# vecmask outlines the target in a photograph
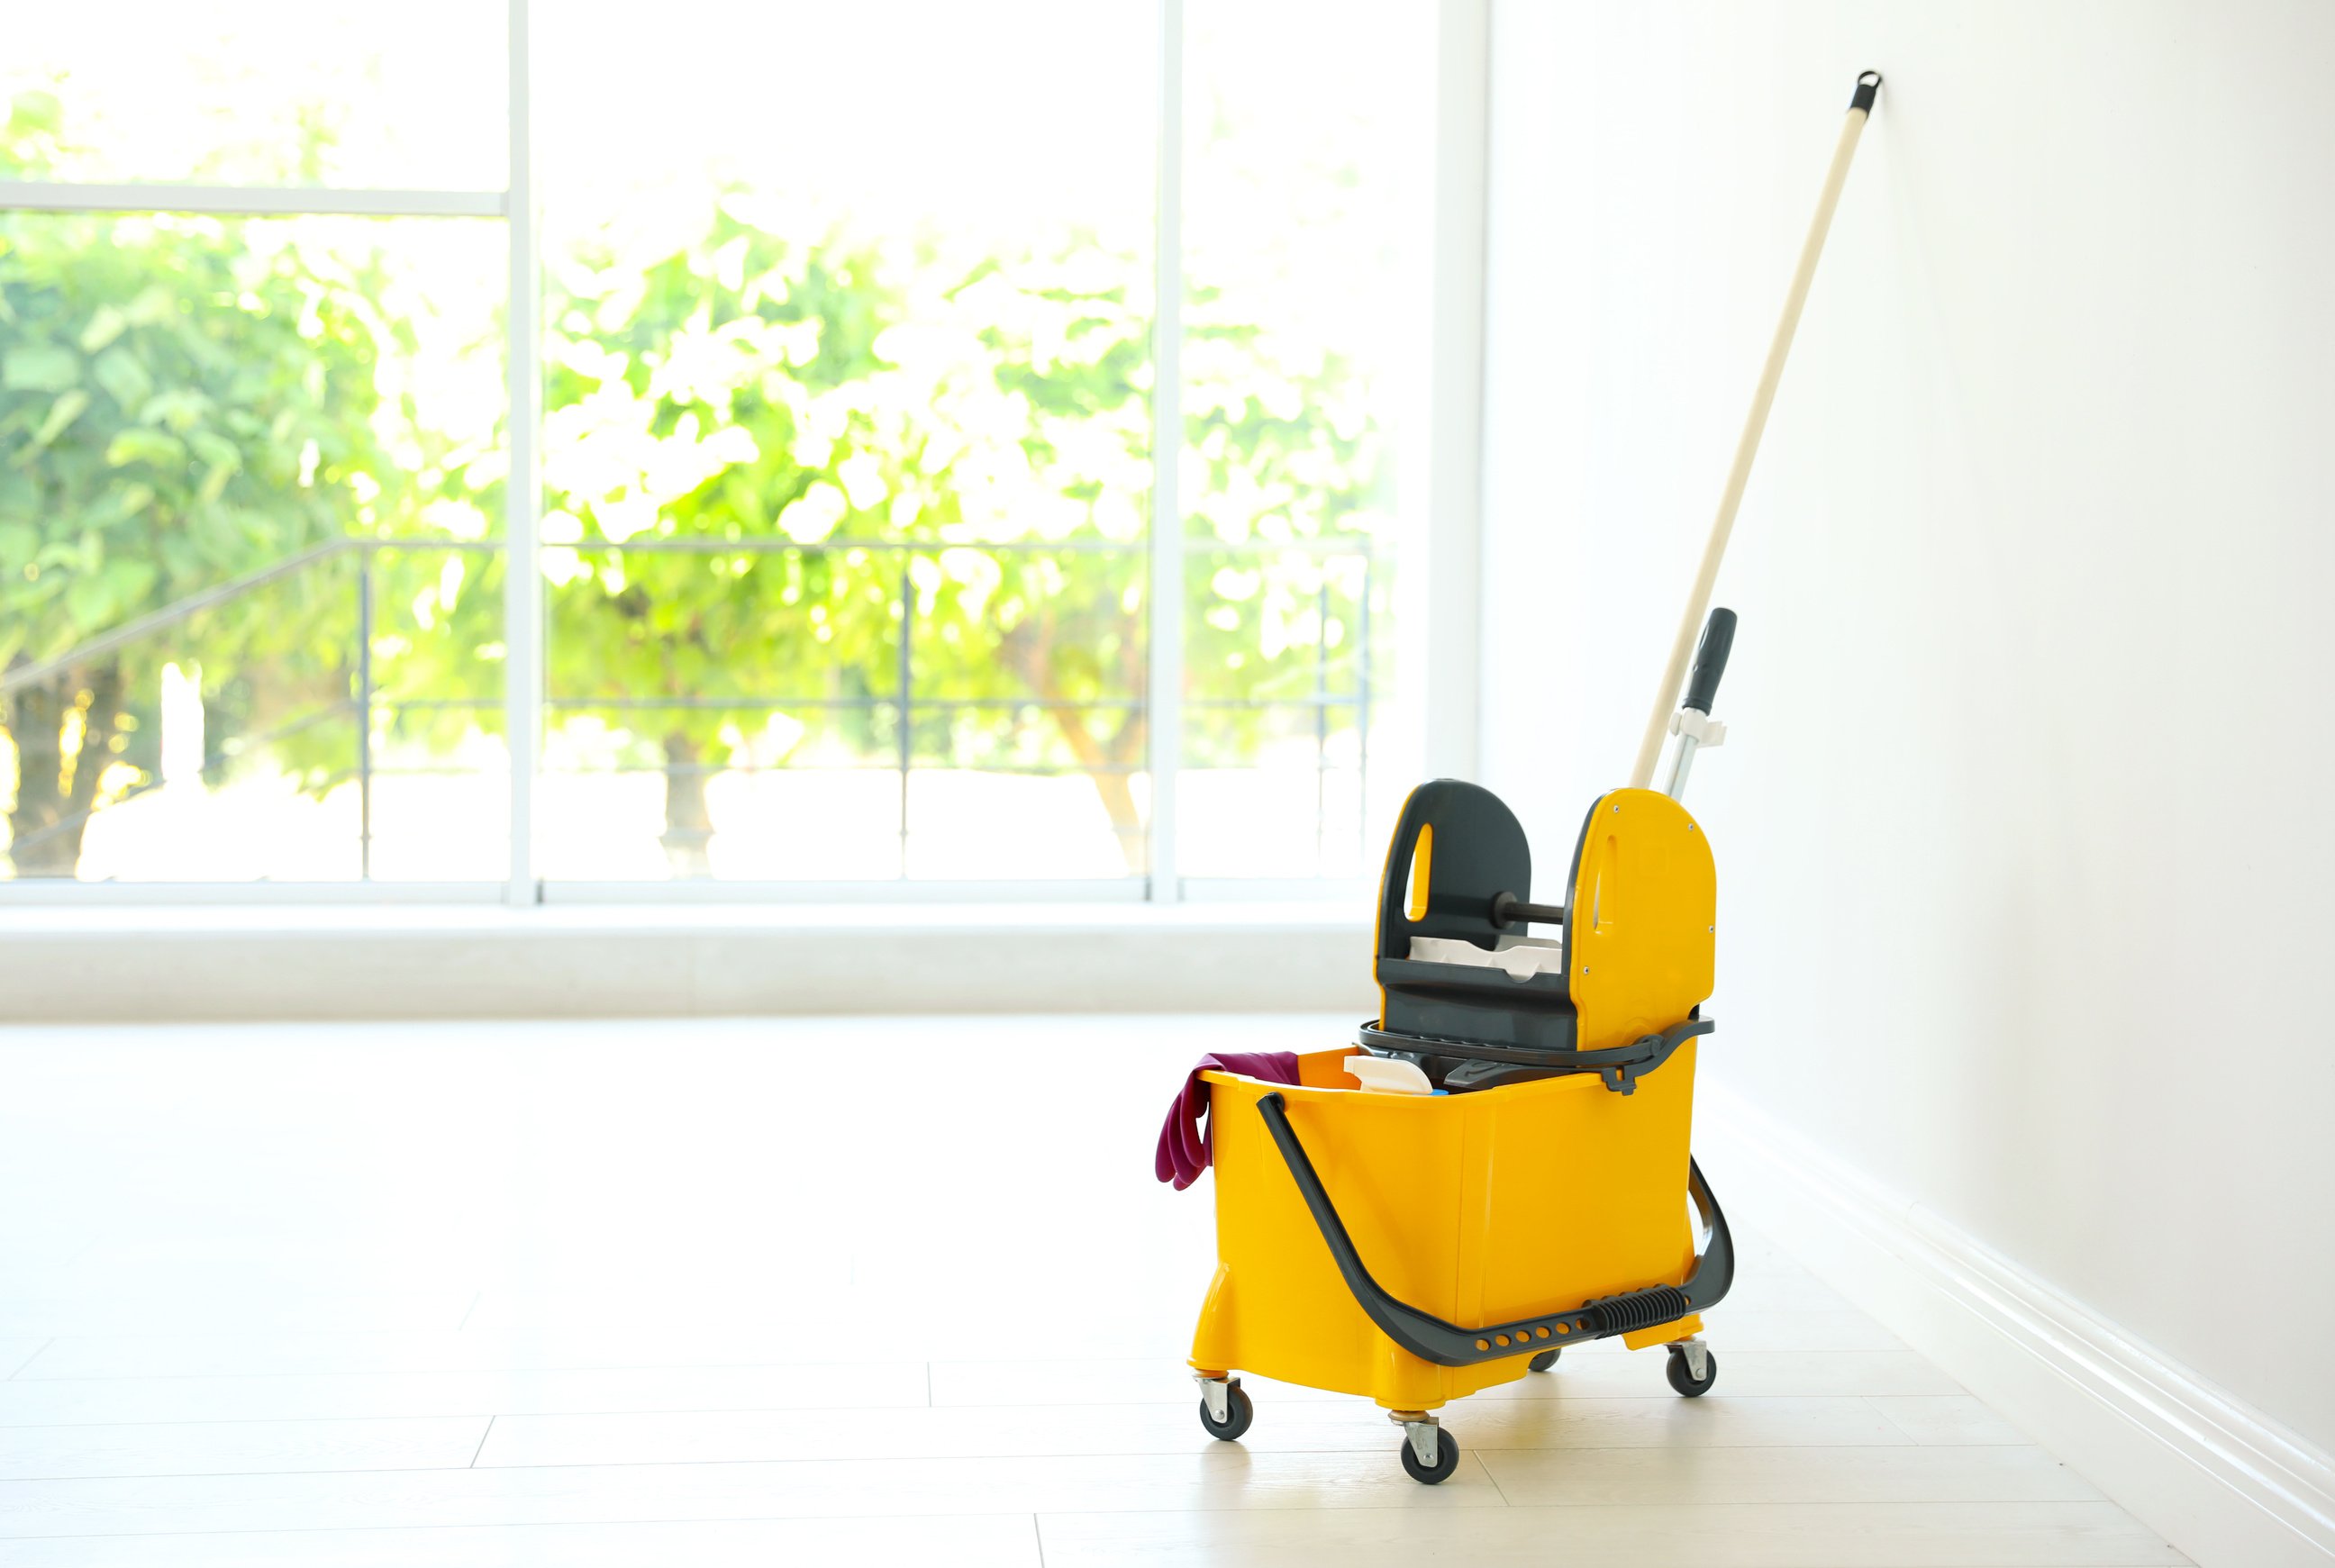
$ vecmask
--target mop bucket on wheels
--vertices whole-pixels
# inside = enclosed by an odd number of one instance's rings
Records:
[[[1236,1371],[1375,1399],[1405,1428],[1401,1463],[1417,1480],[1439,1483],[1457,1468],[1458,1448],[1432,1412],[1450,1399],[1549,1367],[1565,1346],[1618,1335],[1633,1349],[1665,1344],[1671,1387],[1691,1398],[1713,1386],[1717,1363],[1700,1339],[1700,1315],[1727,1294],[1734,1264],[1727,1224],[1689,1153],[1697,1040],[1714,1027],[1700,1010],[1712,991],[1716,914],[1714,863],[1700,828],[1679,802],[1698,750],[1720,745],[1726,731],[1710,714],[1736,627],[1730,610],[1705,611],[1850,160],[1882,81],[1860,74],[1630,779],[1592,804],[1573,853],[1562,905],[1532,902],[1530,849],[1522,826],[1498,798],[1473,784],[1441,779],[1412,792],[1396,826],[1380,889],[1375,963],[1382,1009],[1352,1049],[1296,1057],[1293,1083],[1264,1082],[1256,1058],[1204,1072],[1216,1173],[1218,1261],[1190,1353],[1208,1432],[1236,1439],[1255,1416]],[[1209,1154],[1172,1127],[1162,1136],[1161,1176],[1187,1186]],[[1678,737],[1666,791],[1649,789],[1667,734]]]
[[[1238,1437],[1254,1412],[1235,1370],[1374,1399],[1407,1428],[1402,1464],[1418,1480],[1439,1482],[1458,1465],[1458,1446],[1431,1412],[1448,1400],[1546,1367],[1565,1346],[1617,1335],[1633,1348],[1671,1344],[1672,1385],[1698,1395],[1716,1379],[1716,1362],[1697,1339],[1700,1312],[1724,1296],[1733,1268],[1726,1223],[1689,1157],[1696,1038],[1713,1027],[1696,1010],[1710,989],[1716,886],[1708,845],[1682,808],[1658,792],[1620,789],[1595,803],[1575,855],[1571,907],[1584,913],[1555,942],[1522,935],[1527,923],[1554,912],[1526,901],[1531,863],[1522,828],[1489,790],[1440,779],[1414,790],[1398,824],[1381,894],[1377,969],[1384,1004],[1361,1049],[1414,1063],[1442,1093],[1365,1093],[1345,1068],[1354,1048],[1303,1055],[1294,1086],[1208,1072],[1219,1257],[1189,1358],[1203,1388],[1202,1421],[1217,1437]]]

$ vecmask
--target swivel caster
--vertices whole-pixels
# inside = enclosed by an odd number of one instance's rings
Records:
[[[1204,1393],[1199,1408],[1200,1422],[1211,1437],[1230,1442],[1242,1437],[1253,1422],[1254,1404],[1236,1378],[1216,1379],[1203,1377],[1197,1379]]]
[[[1528,1370],[1535,1372],[1549,1371],[1557,1362],[1561,1353],[1560,1349],[1551,1349],[1535,1353],[1528,1362]]]
[[[1399,1454],[1404,1469],[1412,1479],[1425,1485],[1437,1485],[1452,1476],[1458,1463],[1459,1448],[1455,1439],[1431,1417],[1419,1412],[1390,1412],[1390,1418],[1404,1428],[1405,1440]]]
[[[1672,1389],[1682,1397],[1695,1398],[1706,1393],[1715,1383],[1717,1370],[1716,1358],[1699,1339],[1672,1343],[1669,1348],[1666,1375]]]

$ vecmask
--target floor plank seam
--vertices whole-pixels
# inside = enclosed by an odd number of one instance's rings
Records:
[[[58,1341],[53,1336],[45,1341],[11,1371],[6,1380],[12,1381]]]
[[[294,1525],[273,1528],[176,1531],[86,1531],[32,1535],[0,1534],[0,1542],[116,1539],[204,1538],[237,1535],[276,1536],[349,1533],[567,1528],[579,1525],[765,1524],[817,1522],[889,1521],[903,1518],[1009,1518],[1019,1508],[989,1512],[958,1509],[922,1515],[855,1513],[757,1515],[659,1515],[636,1517],[538,1518],[465,1523]],[[1189,1515],[1279,1515],[1306,1513],[1412,1515],[1417,1509],[1383,1504],[1335,1505],[1301,1504],[1293,1505],[1235,1507],[1077,1508],[1045,1510],[1031,1515],[1040,1522],[1048,1514],[1065,1519]],[[2119,1510],[2112,1503],[2069,1500],[2011,1504],[1895,1502],[1881,1503],[1785,1504],[1746,1503],[1691,1505],[1739,1511],[1852,1508],[1870,1511],[2016,1506],[2027,1509]],[[1674,1503],[1604,1503],[1570,1505],[1514,1504],[1515,1512],[1555,1515],[1577,1509],[1671,1516],[1680,1510]],[[2169,1568],[2165,1558],[2133,1564],[2089,1563],[2084,1568]],[[1463,1505],[1436,1512],[1456,1515],[1476,1511]],[[2175,1567],[2191,1561],[2176,1553]]]
[[[467,1468],[476,1469],[479,1459],[499,1417],[490,1415],[488,1419],[486,1427],[482,1432],[478,1447],[474,1451]]]
[[[455,1331],[459,1333],[464,1331],[483,1298],[483,1288],[474,1292],[473,1298],[458,1323]]]
[[[665,1417],[784,1417],[819,1410],[903,1411],[919,1408],[911,1403],[872,1405],[839,1401],[823,1405],[601,1407],[586,1408],[504,1408],[489,1413],[528,1419],[586,1419]],[[460,1419],[478,1417],[477,1408],[449,1408],[431,1411],[327,1415],[235,1416],[51,1421],[0,1421],[0,1429],[61,1429],[98,1427],[156,1427]],[[1119,1411],[1181,1408],[1181,1401],[1143,1399],[1042,1405],[1012,1404],[970,1404],[921,1407],[935,1410],[979,1412],[1039,1411]],[[1524,1408],[1572,1407],[1628,1401],[1668,1408],[1676,1403],[1670,1396],[1635,1395],[1565,1396],[1548,1399],[1489,1399],[1479,1405],[1456,1407],[1463,1414]],[[1702,1408],[1749,1410],[1759,1405],[1812,1401],[1840,1403],[1851,1396],[1735,1395]],[[1888,1422],[1904,1441],[1878,1446],[1967,1446],[1923,1444],[1894,1419]],[[1336,1407],[1343,1402],[1336,1398],[1287,1401],[1309,1408]],[[53,1385],[68,1379],[30,1379],[25,1383]]]
[[[940,1453],[918,1456],[778,1458],[661,1459],[496,1465],[483,1468],[495,1475],[586,1470],[640,1471],[751,1466],[962,1465],[1036,1463],[1069,1460],[1164,1460],[1217,1453],[1212,1447],[1195,1455],[1170,1450],[1098,1451],[972,1455]],[[495,1421],[491,1418],[469,1464],[460,1467],[442,1465],[377,1466],[342,1468],[185,1471],[128,1471],[91,1474],[0,1477],[0,1487],[136,1481],[208,1481],[302,1476],[358,1477],[474,1470]],[[1483,1456],[1578,1458],[1600,1455],[1650,1454],[1671,1451],[1668,1445],[1646,1444],[1623,1447],[1469,1448],[1464,1450],[1497,1491],[1500,1488]],[[1381,1446],[1272,1449],[1253,1457],[1375,1459]],[[1793,1452],[1805,1454],[1872,1451],[1872,1445],[1746,1445],[1710,1446],[1693,1452]],[[2063,1470],[2066,1463],[2034,1445],[1953,1445],[1952,1453],[2038,1452]],[[1918,1500],[1991,1505],[2039,1502],[2063,1503],[2103,1500],[2003,1496]],[[1773,1506],[1862,1505],[1914,1501],[1908,1499],[1813,1499]],[[1637,1505],[1579,1499],[1511,1506],[1558,1508]]]
[[[1503,1507],[1513,1507],[1516,1505],[1509,1499],[1490,1466],[1486,1462],[1480,1450],[1469,1449],[1468,1454],[1475,1465],[1476,1469],[1488,1481]]]
[[[1033,1534],[1033,1541],[1037,1552],[1038,1568],[1044,1568],[1045,1559],[1042,1522],[1039,1515],[1032,1511],[1031,1517]]]
[[[53,1383],[92,1383],[179,1382],[207,1379],[286,1379],[305,1378],[416,1377],[506,1377],[518,1375],[773,1371],[818,1367],[896,1366],[902,1364],[829,1361],[750,1361],[742,1362],[565,1362],[492,1368],[470,1366],[435,1366],[365,1369],[107,1373],[73,1377],[51,1377],[27,1380]],[[107,1339],[160,1337],[133,1335],[98,1335],[81,1338],[100,1342]],[[26,1361],[26,1365],[67,1336],[59,1335]]]

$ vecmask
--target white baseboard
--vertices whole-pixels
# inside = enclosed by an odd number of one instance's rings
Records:
[[[1698,1152],[1729,1206],[2204,1568],[2324,1568],[2335,1560],[2335,1461],[2292,1433],[2140,1342],[1906,1197],[1888,1192],[1737,1097],[1706,1088],[1705,1114],[1698,1118]]]

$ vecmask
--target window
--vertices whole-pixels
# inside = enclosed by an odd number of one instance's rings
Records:
[[[1333,34],[1299,0],[999,0],[980,5],[667,0],[652,28],[614,0],[515,0],[509,18],[450,0],[402,8],[245,0],[162,14],[134,53],[84,7],[27,27],[0,73],[0,876],[27,883],[301,883],[556,899],[637,887],[1022,891],[1172,899],[1188,881],[1311,885],[1368,875],[1380,818],[1416,762],[1389,752],[1408,690],[1392,599],[1403,521],[1394,409],[1424,357],[1414,257],[1423,223],[1432,15],[1419,3],[1350,7]]]

